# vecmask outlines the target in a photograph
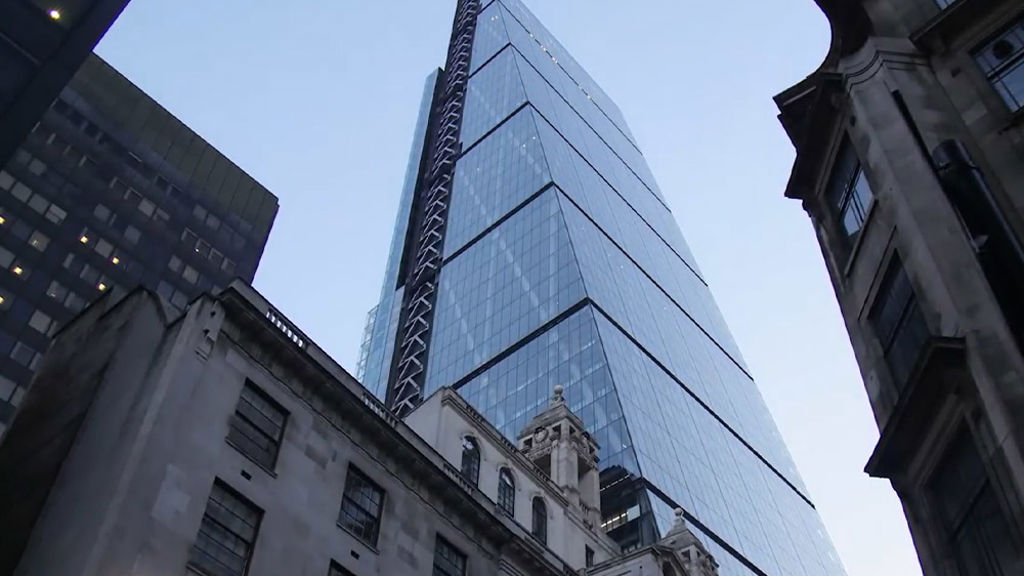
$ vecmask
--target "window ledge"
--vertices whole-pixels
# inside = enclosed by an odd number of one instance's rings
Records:
[[[345,532],[375,555],[380,555],[380,551],[376,546],[371,544],[348,528],[339,521],[336,522],[336,526]]]
[[[921,445],[921,439],[935,423],[936,414],[950,393],[961,382],[970,378],[967,373],[966,345],[963,338],[931,336],[921,350],[914,367],[880,434],[879,440],[865,468],[865,472],[874,477],[893,478],[905,468]]]
[[[232,447],[238,453],[272,478],[277,478],[277,474],[271,469],[267,467],[250,456],[242,449],[228,438],[225,438],[225,443]]]

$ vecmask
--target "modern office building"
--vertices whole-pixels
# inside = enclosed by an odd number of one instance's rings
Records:
[[[0,450],[0,573],[21,576],[136,574],[384,576],[653,576],[717,576],[715,561],[678,516],[672,529],[660,542],[624,554],[599,526],[596,446],[556,387],[548,404],[522,432],[518,449],[452,390],[439,389],[402,422],[251,287],[238,280],[216,296],[200,295],[182,314],[142,287],[122,299],[107,293],[60,330]]]
[[[104,291],[145,285],[180,308],[201,292],[226,286],[236,276],[252,281],[277,209],[277,198],[97,56],[90,56],[0,171],[0,433],[23,396],[39,358],[56,328]]]
[[[776,97],[782,123],[798,151],[785,195],[800,200],[812,221],[860,369],[881,436],[865,470],[873,476],[889,479],[901,499],[924,572],[929,576],[1005,576],[1024,573],[1024,278],[1024,5],[1015,0],[917,0],[817,1],[831,22],[832,45],[819,70]]]
[[[361,374],[367,387],[403,416],[441,387],[451,386],[511,440],[544,407],[553,385],[564,385],[566,401],[600,445],[602,525],[626,550],[655,541],[672,528],[675,508],[681,508],[719,564],[722,575],[836,575],[845,573],[754,381],[715,304],[708,287],[619,109],[519,0],[461,0],[457,5],[447,63],[427,80],[380,301],[369,328]]]
[[[40,117],[58,95],[127,4],[129,0],[9,0],[0,3],[0,167],[5,164]]]

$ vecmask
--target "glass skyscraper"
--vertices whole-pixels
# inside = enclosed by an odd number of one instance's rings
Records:
[[[691,253],[619,109],[519,0],[460,0],[445,68],[428,77],[379,304],[370,316],[359,366],[363,383],[401,415],[442,386],[454,387],[510,439],[545,405],[555,384],[564,385],[566,399],[601,445],[603,526],[625,548],[652,542],[672,525],[672,508],[682,508],[727,575],[839,575],[845,573],[775,425]]]

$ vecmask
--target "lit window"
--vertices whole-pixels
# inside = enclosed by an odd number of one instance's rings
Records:
[[[116,265],[120,263],[120,258],[116,255],[111,258],[111,260],[112,264]]]
[[[107,286],[104,282],[100,282],[97,286],[97,289],[102,292],[107,290]]]
[[[80,236],[79,241],[84,244],[89,242],[89,237],[86,235],[84,234]]]
[[[6,223],[6,219],[1,215],[0,216],[0,225],[2,225]]]
[[[22,276],[24,275],[25,270],[22,266],[18,265],[15,265],[11,270],[15,275]]]
[[[62,16],[60,11],[56,9],[53,9],[49,10],[48,15],[51,19],[56,20],[60,20],[61,16]]]
[[[13,296],[4,291],[0,290],[0,309],[4,310],[9,309],[14,300]]]
[[[976,50],[973,55],[988,80],[1000,95],[1012,112],[1024,108],[1024,17],[1011,24],[1012,26]]]

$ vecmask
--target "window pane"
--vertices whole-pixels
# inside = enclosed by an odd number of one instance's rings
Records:
[[[46,334],[50,327],[52,322],[51,318],[46,314],[41,311],[36,310],[31,317],[29,321],[29,326],[42,333]]]
[[[358,470],[350,467],[346,479],[341,511],[339,517],[339,523],[358,537],[374,547],[377,542],[384,494],[382,489],[370,480]]]
[[[189,564],[198,568],[204,573],[220,576],[241,576],[245,574],[262,515],[262,511],[250,502],[217,480],[212,489],[195,543],[189,555]]]
[[[437,537],[435,545],[435,552],[433,570],[433,576],[464,576],[466,572],[466,556],[456,549],[441,537]]]
[[[282,407],[250,383],[246,382],[237,405],[235,414],[231,421],[227,439],[241,452],[266,468],[273,469],[277,456],[287,415]]]
[[[47,236],[36,230],[30,237],[28,242],[30,246],[41,252],[46,250],[47,247],[50,240]]]

